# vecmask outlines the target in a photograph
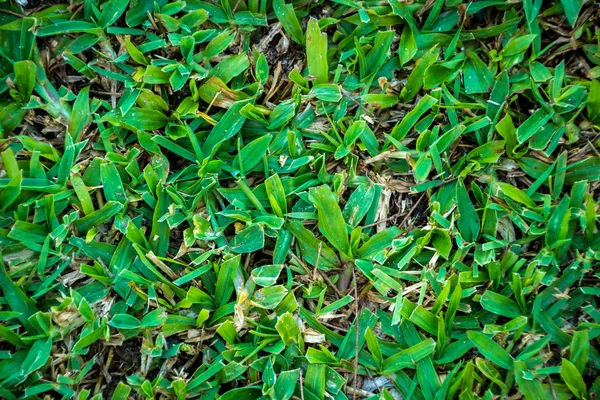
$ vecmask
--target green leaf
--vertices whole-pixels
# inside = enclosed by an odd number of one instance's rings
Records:
[[[417,53],[418,49],[411,26],[409,24],[405,24],[400,38],[399,52],[400,62],[401,66],[405,64],[413,58],[416,53]]]
[[[342,96],[340,88],[338,85],[326,83],[320,83],[313,86],[309,94],[316,97],[318,99],[327,102],[338,102],[341,100]]]
[[[532,373],[524,362],[519,360],[514,363],[515,376],[518,386],[520,390],[525,396],[526,400],[533,400],[547,397],[542,385],[536,378],[532,379]]]
[[[214,57],[218,55],[224,51],[230,46],[233,41],[235,37],[235,33],[230,30],[224,30],[212,39],[208,44],[205,49],[202,53],[203,59],[209,60]]]
[[[81,233],[85,232],[94,227],[96,227],[103,223],[104,223],[121,211],[123,208],[123,204],[112,201],[108,201],[101,209],[92,212],[88,214],[84,217],[73,221],[73,226],[77,231]]]
[[[402,89],[401,96],[403,100],[408,102],[415,97],[423,86],[423,79],[426,71],[437,59],[439,51],[437,47],[434,46],[418,60],[415,67],[411,73],[404,88]]]
[[[543,109],[538,109],[517,129],[517,136],[519,143],[523,143],[530,138],[550,120],[554,113],[548,113]]]
[[[89,102],[89,86],[86,86],[80,91],[74,104],[69,125],[69,133],[73,139],[74,144],[80,141],[87,125],[89,125],[91,121]]]
[[[480,229],[480,219],[467,192],[463,182],[459,180],[456,186],[456,197],[459,216],[457,220],[457,224],[463,238],[468,242],[474,242],[478,237]]]
[[[359,224],[369,211],[374,200],[375,192],[375,188],[370,185],[362,185],[356,188],[346,203],[343,212],[344,218],[350,226],[355,227],[359,225]]]
[[[28,102],[33,92],[34,87],[36,82],[36,65],[32,61],[27,60],[23,61],[19,61],[15,62],[13,66],[15,74],[15,84],[20,95],[21,95],[20,102],[24,103]]]
[[[545,241],[546,245],[550,246],[559,241],[567,238],[568,230],[568,222],[570,219],[571,212],[569,208],[569,196],[564,196],[560,202],[555,208],[551,215],[549,221],[548,219],[547,233],[545,237]]]
[[[29,350],[27,355],[21,366],[20,375],[24,378],[35,371],[41,368],[47,363],[50,358],[52,347],[52,338],[49,338],[45,340],[39,340],[35,341],[33,345]]]
[[[246,387],[238,388],[230,390],[226,393],[219,397],[219,400],[251,400],[260,398],[261,394],[261,386],[248,386]],[[245,372],[246,367],[244,367]]]
[[[336,199],[328,186],[323,185],[316,188],[311,188],[309,196],[315,207],[318,213],[319,230],[338,251],[347,256],[351,256],[351,252],[348,237],[348,230],[340,208]]]
[[[590,82],[590,87],[587,102],[587,114],[589,119],[594,122],[598,122],[600,115],[600,83],[596,78]]]
[[[248,102],[242,101],[234,103],[221,118],[217,124],[213,128],[207,138],[202,148],[202,153],[205,155],[212,155],[216,154],[219,144],[232,138],[240,129],[245,120],[245,118],[240,113],[241,108]]]
[[[500,52],[501,57],[510,57],[518,55],[526,51],[537,35],[535,34],[526,35],[518,36],[511,38],[506,44]]]
[[[264,236],[264,230],[262,226],[258,224],[254,224],[247,227],[241,231],[234,237],[230,247],[230,250],[237,253],[250,253],[262,249],[265,243]]]
[[[116,387],[112,395],[111,400],[125,400],[129,398],[129,394],[131,391],[131,387],[122,382],[119,382]]]
[[[261,289],[255,292],[254,296],[252,298],[251,303],[257,307],[267,309],[273,309],[279,305],[279,304],[288,293],[287,289],[281,285],[274,285],[276,286],[266,287]]]
[[[333,250],[323,242],[315,238],[314,234],[310,231],[302,226],[302,223],[298,221],[289,222],[288,229],[296,239],[301,251],[301,253],[307,262],[316,267],[318,262],[318,267],[325,270],[332,269],[340,264],[339,258]]]
[[[11,179],[0,193],[0,212],[5,210],[18,198],[21,193],[22,185],[22,174],[19,170],[19,173]]]
[[[148,65],[148,62],[141,51],[129,40],[127,38],[125,41],[127,52],[134,61],[141,65]]]
[[[109,325],[115,328],[122,329],[137,329],[142,326],[141,322],[136,318],[130,315],[126,314],[117,314],[109,321]]]
[[[445,258],[448,259],[450,255],[452,248],[452,241],[449,232],[446,230],[436,230],[432,239],[431,243],[437,252]]]
[[[376,363],[379,370],[382,366],[382,362],[383,358],[379,344],[376,337],[370,328],[366,330],[365,336],[368,348]]]
[[[293,4],[285,4],[284,0],[273,0],[273,9],[277,17],[284,29],[297,44],[304,44],[304,34],[294,8]]]
[[[502,154],[503,154],[506,142],[504,141],[491,141],[472,150],[467,156],[467,160],[480,163],[481,164],[496,163],[499,159]]]
[[[100,122],[109,122],[116,126],[122,126],[132,130],[141,130],[145,131],[161,129],[167,124],[167,117],[162,113],[158,111],[150,109],[133,107],[126,114],[121,117],[114,113],[110,114],[110,113],[104,115],[100,120]]]
[[[289,345],[292,341],[297,343],[299,336],[301,332],[298,324],[292,315],[288,311],[278,318],[277,322],[275,326],[278,333],[285,344]]]
[[[426,153],[422,153],[415,164],[413,169],[414,171],[414,177],[417,182],[421,182],[427,179],[432,168],[433,164],[432,160],[428,156]]]
[[[73,347],[73,351],[81,350],[91,345],[101,339],[104,335],[106,330],[106,326],[104,325],[99,328],[91,332],[84,336],[81,336],[79,340],[75,343]]]
[[[572,342],[570,346],[570,360],[577,368],[579,372],[583,374],[585,367],[588,362],[589,358],[590,347],[589,334],[588,330],[578,330],[573,333],[573,338]]]
[[[484,359],[480,358],[476,358],[476,364],[478,368],[482,373],[485,376],[489,379],[501,389],[501,393],[505,396],[508,392],[508,388],[506,384],[502,380],[501,375],[492,364]]]
[[[164,308],[157,308],[144,316],[141,323],[142,327],[154,327],[162,325],[167,319],[167,314]]]
[[[29,332],[34,332],[33,325],[29,322],[29,318],[38,311],[35,303],[30,296],[27,296],[21,288],[15,284],[9,276],[7,272],[6,266],[3,260],[3,255],[0,250],[0,287],[4,296],[11,310],[19,313],[18,319]]]
[[[275,215],[279,217],[283,217],[287,212],[287,202],[284,189],[278,174],[275,174],[265,180],[265,189],[270,203],[272,208]]]
[[[426,113],[432,106],[438,102],[438,100],[431,96],[425,95],[415,106],[411,111],[407,113],[400,123],[395,126],[392,131],[391,136],[395,139],[399,141],[403,139],[414,126],[422,115]]]
[[[566,359],[563,358],[561,363],[560,374],[571,391],[577,398],[582,399],[587,398],[587,393],[586,386],[581,374],[575,365]]]
[[[179,19],[180,25],[184,25],[189,28],[195,28],[199,26],[208,20],[209,16],[207,11],[203,9],[199,9],[189,12],[180,18]]]
[[[514,301],[510,299],[505,296],[501,295],[490,290],[487,290],[482,296],[480,302],[483,308],[489,311],[499,315],[507,317],[512,318],[520,317],[522,315],[521,311],[518,306]]]
[[[299,384],[300,369],[294,369],[296,370],[285,371],[281,372],[277,377],[274,387],[274,395],[276,399],[281,400],[286,400],[290,399],[293,395],[297,385]]]
[[[100,15],[98,20],[98,24],[101,28],[105,28],[111,25],[118,20],[120,16],[124,13],[129,3],[129,0],[110,0],[103,4],[102,11]]]
[[[578,15],[583,3],[583,0],[561,0],[562,6],[563,4],[565,14],[570,25],[574,27],[577,21]]]
[[[486,109],[486,116],[492,121],[496,121],[509,93],[510,89],[510,85],[507,72],[503,71],[500,76],[496,78],[496,82],[491,93]]]
[[[369,93],[361,96],[361,98],[364,102],[377,108],[388,108],[392,107],[400,102],[398,96],[391,94],[377,94]]]
[[[464,82],[465,88],[465,92],[469,94],[478,93],[487,93],[494,82],[493,76],[483,61],[473,52],[468,52],[467,55],[470,59],[465,63],[464,70],[464,74],[465,78]]]
[[[327,35],[321,32],[316,19],[310,18],[308,22],[306,37],[306,54],[309,74],[315,77],[315,83],[326,83],[329,81],[328,74],[327,49]]]
[[[309,390],[313,394],[316,399],[324,400],[326,384],[326,372],[325,365],[319,364],[309,364],[307,370],[305,378],[304,383],[305,388]]]
[[[88,22],[80,21],[65,21],[63,22],[59,22],[52,24],[47,25],[42,27],[37,30],[36,34],[41,37],[72,33],[83,33],[87,32],[92,33],[96,33],[100,31],[97,25]],[[108,13],[110,9],[105,7]],[[96,39],[94,43],[97,41]]]
[[[523,191],[507,183],[501,182],[497,182],[497,185],[501,191],[502,194],[515,201],[525,205],[530,208],[535,208],[536,205],[527,194]]]
[[[512,370],[513,366],[513,359],[507,351],[494,341],[478,331],[467,331],[467,335],[470,340],[485,357],[495,364],[505,369]]]
[[[435,343],[433,339],[429,338],[390,357],[389,357],[384,361],[381,374],[386,375],[399,371],[404,368],[414,367],[414,363],[432,354],[435,350]]]
[[[283,268],[283,265],[266,265],[253,269],[251,274],[254,281],[257,285],[264,286],[271,286],[275,284]]]

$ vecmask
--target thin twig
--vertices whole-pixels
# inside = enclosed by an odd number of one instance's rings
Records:
[[[208,106],[205,112],[207,115],[208,113],[219,95],[221,94],[221,91],[217,91]]]
[[[553,398],[553,400],[558,400],[557,397],[553,384],[552,380],[551,380],[550,376],[547,377],[551,391]]]
[[[300,371],[300,377],[299,375],[300,381],[299,379],[300,384],[300,388],[301,400],[304,400],[304,396],[303,379],[303,373],[301,368]]]
[[[333,288],[340,298],[344,297],[343,293],[338,289],[336,285],[332,282],[326,274],[320,270],[316,269],[316,270],[323,279]],[[299,263],[300,263],[307,273],[308,274],[310,274],[310,271],[304,262],[297,257],[294,253],[290,252],[290,255]]]
[[[371,116],[373,116],[374,118],[375,114],[373,112],[368,109],[362,104],[350,96],[343,90],[342,89],[342,94],[343,96],[351,101],[361,108],[362,110]]]
[[[399,227],[403,227],[408,220],[414,212],[426,194],[426,192],[423,192],[417,201],[409,211],[409,212],[401,222],[399,225]]]
[[[600,156],[600,152],[598,151],[594,145],[590,140],[586,138],[587,141],[589,146],[592,150],[597,156]],[[585,148],[587,145],[583,147]]]
[[[458,177],[453,177],[446,180],[444,180],[430,187],[429,190],[437,188],[445,185],[451,182],[458,180]]]
[[[344,296],[344,295],[330,279],[325,273],[319,270],[319,273],[321,277],[327,281],[327,282],[334,290],[339,297],[339,298],[343,298]]]
[[[303,267],[307,274],[310,274],[310,271],[304,262],[297,257],[294,253],[290,251],[290,253],[289,253],[292,257],[294,259]]]
[[[3,13],[10,15],[11,15],[22,18],[26,17],[26,15],[23,15],[16,12],[10,10],[0,9],[0,12]]]
[[[353,388],[354,386],[353,400],[356,400],[357,390],[358,367],[359,345],[359,307],[358,300],[357,279],[356,274],[354,269],[352,270],[354,282],[355,311],[355,348],[354,369]]]
[[[395,219],[399,217],[401,213],[397,213],[393,215],[393,216],[385,218],[385,219],[377,221],[373,223],[363,226],[363,230],[364,229],[378,225],[384,222],[387,222]]]
[[[319,320],[320,323],[327,327],[334,329],[336,329],[342,332],[347,333],[348,331],[348,329],[341,327],[335,325],[324,321],[323,320]]]
[[[369,370],[367,368],[366,370],[367,376],[371,379],[375,386],[378,392],[380,393],[382,392],[381,388],[377,382],[377,380],[373,378],[373,377]]]
[[[316,281],[317,276],[319,263],[321,254],[322,246],[322,242],[319,242],[318,251],[317,257],[315,265],[315,269],[313,275],[313,279],[315,279]]]
[[[426,193],[427,192],[423,192],[419,198],[412,207],[399,225],[397,225],[398,228],[402,228],[402,227],[407,221],[414,212]],[[386,222],[390,220],[392,220],[398,217],[400,213],[398,213],[393,216],[364,226],[363,228],[366,228],[378,225],[381,223]]]
[[[238,0],[234,7],[232,11],[232,13],[233,15],[236,11],[241,1],[242,0]]]
[[[90,93],[92,93],[104,95],[112,95],[115,93],[111,92],[103,91],[93,90],[89,90]],[[117,96],[121,96],[123,94],[121,93],[117,93]]]
[[[72,21],[77,17],[77,13],[83,8],[83,5],[80,5],[73,13],[69,20]]]

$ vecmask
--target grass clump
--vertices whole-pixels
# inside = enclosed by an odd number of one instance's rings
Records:
[[[125,399],[129,398],[286,399],[594,399],[600,393],[598,338],[600,333],[598,204],[600,172],[600,61],[597,1],[539,1],[287,1],[0,0],[0,398]]]

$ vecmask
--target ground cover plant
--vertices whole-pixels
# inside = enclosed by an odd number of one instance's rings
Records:
[[[0,0],[0,397],[7,399],[318,399],[594,399],[600,391],[599,223],[600,137],[600,4],[583,0],[476,0],[353,1],[285,0],[70,0]]]

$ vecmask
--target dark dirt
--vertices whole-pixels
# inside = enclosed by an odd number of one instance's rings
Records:
[[[126,379],[123,375],[120,379],[112,379],[111,382],[107,383],[103,389],[102,394],[104,398],[109,399],[111,398],[116,388],[120,382],[126,383]]]
[[[121,346],[116,346],[111,366],[111,370],[116,370],[120,372],[133,372],[139,369],[141,361],[141,338],[135,338],[127,339]]]
[[[29,10],[35,9],[39,7],[42,8],[46,8],[50,6],[61,4],[65,4],[65,0],[28,0],[26,5],[22,8]]]
[[[191,92],[189,88],[189,85],[185,85],[182,89],[173,93],[173,94],[169,96],[169,101],[170,109],[173,111],[177,109],[177,108],[181,103],[184,99],[191,96]]]
[[[411,216],[411,224],[418,226],[423,226],[427,225],[429,216],[430,214],[428,204],[429,204],[428,200],[425,196],[417,205]],[[420,194],[410,195],[410,203],[413,203],[409,206],[412,208],[422,195]]]
[[[287,76],[293,69],[296,64],[304,60],[304,47],[290,40],[287,51],[283,52],[279,51],[276,46],[270,46],[265,54],[271,70],[272,70],[276,67],[277,63],[281,63],[282,71],[282,77],[287,80]]]
[[[386,227],[396,226],[404,230],[411,226],[420,226],[427,225],[428,219],[430,214],[428,208],[428,199],[425,197],[421,198],[422,193],[410,194],[412,193],[393,193],[390,202],[388,216],[391,219],[385,222]],[[404,207],[402,207],[402,201],[406,201]],[[413,210],[412,209],[418,201],[417,207]],[[404,220],[410,212],[407,221]],[[398,226],[403,223],[404,222],[403,226]]]
[[[120,346],[114,347],[113,358],[109,368],[109,373],[112,378],[110,382],[106,382],[102,391],[104,398],[109,399],[112,395],[119,382],[126,382],[125,375],[133,375],[139,368],[141,364],[141,338],[132,338],[127,340]]]
[[[155,367],[150,369],[146,375],[146,377],[145,377],[147,380],[152,382],[158,375],[160,371],[160,369],[159,368],[155,366]]]

